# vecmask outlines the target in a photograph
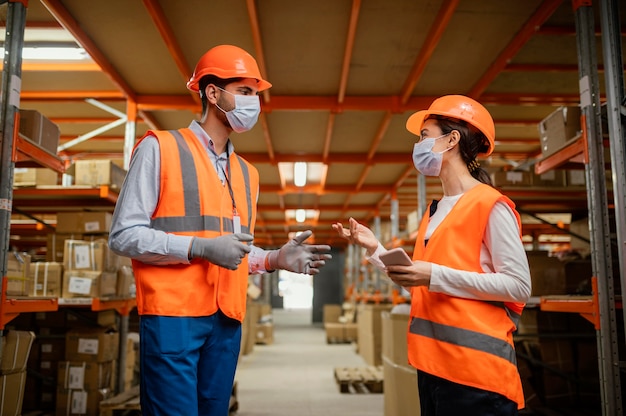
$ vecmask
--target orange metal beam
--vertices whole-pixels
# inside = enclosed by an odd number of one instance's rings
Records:
[[[361,4],[361,0],[353,0],[351,10],[349,27],[346,42],[340,80],[338,95],[337,99],[338,103],[342,103],[345,97],[345,93],[347,86],[347,82],[350,68],[350,64],[353,51],[354,43]]]
[[[271,103],[262,105],[263,112],[282,111],[328,111],[336,113],[341,113],[345,111],[383,111],[398,114],[427,108],[436,97],[432,96],[411,97],[405,105],[400,105],[400,96],[347,96],[340,105],[335,96],[273,96]],[[490,93],[481,96],[481,102],[487,105],[545,105],[549,106],[574,105],[579,103],[580,99],[579,94],[533,94],[511,93]],[[125,100],[124,93],[117,91],[99,91],[84,90],[80,91],[21,91],[21,101],[53,101],[57,100],[74,101],[82,101],[87,98],[114,100]],[[196,104],[190,96],[186,95],[137,95],[136,100],[139,110],[150,111],[173,110],[187,110],[193,112],[200,112],[200,106]]]
[[[260,30],[256,5],[256,0],[246,0],[253,41],[255,49],[256,59],[261,75],[264,79],[268,79],[267,74]],[[269,89],[262,92],[264,98],[264,102],[269,103],[270,101]]]
[[[485,73],[471,89],[467,95],[474,98],[479,98],[482,94],[493,81],[535,33],[540,26],[551,16],[558,7],[562,4],[563,0],[544,0],[540,6],[524,25],[512,40],[498,56]]]
[[[402,89],[401,98],[401,103],[405,105],[409,98],[412,94],[416,85],[441,38],[451,19],[460,0],[446,0],[439,9],[438,13],[431,26],[421,49],[416,59],[413,67]]]
[[[70,32],[77,41],[100,67],[104,72],[123,93],[126,97],[135,101],[135,93],[132,89],[116,70],[105,56],[78,23],[61,2],[60,0],[41,0],[41,2],[49,11],[53,16],[64,28]]]

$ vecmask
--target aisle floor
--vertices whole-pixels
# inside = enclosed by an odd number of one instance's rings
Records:
[[[235,416],[329,416],[333,415],[350,416],[380,416],[384,413],[383,409],[384,395],[380,393],[361,394],[349,393],[341,393],[334,378],[334,368],[339,366],[354,367],[368,366],[366,362],[355,352],[355,347],[350,344],[327,344],[324,330],[322,324],[311,324],[311,310],[291,310],[275,309],[273,313],[274,325],[274,342],[270,345],[255,345],[253,352],[241,358],[236,375],[239,408]]]

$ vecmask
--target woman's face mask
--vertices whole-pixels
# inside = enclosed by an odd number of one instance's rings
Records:
[[[216,104],[217,108],[224,112],[226,117],[229,122],[232,129],[238,133],[244,132],[253,128],[257,121],[260,111],[260,101],[258,95],[246,95],[234,94],[221,88],[216,87],[223,91],[234,96],[235,100],[235,109],[228,111],[223,110],[220,106]]]
[[[443,153],[444,153],[452,148],[449,148],[441,152],[433,152],[432,150],[436,141],[437,140],[449,135],[449,132],[438,137],[432,138],[424,138],[414,145],[412,157],[415,168],[421,173],[426,176],[438,176],[441,170],[443,157]]]

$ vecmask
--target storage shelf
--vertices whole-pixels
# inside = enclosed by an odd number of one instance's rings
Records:
[[[109,210],[113,209],[118,198],[119,192],[105,184],[97,187],[75,186],[49,186],[33,188],[15,188],[13,191],[13,205],[22,209],[27,208],[32,214],[35,210],[41,212],[56,212],[66,209],[76,209],[76,205],[87,208],[99,208]]]
[[[18,134],[15,139],[13,160],[17,166],[24,167],[30,167],[34,166],[41,167],[47,167],[61,173],[65,172],[66,167],[65,162],[57,156],[44,149]]]
[[[93,311],[101,311],[114,309],[123,316],[128,316],[130,312],[136,305],[136,298],[122,298],[113,297],[109,298],[58,298],[59,306],[68,306],[89,307]]]
[[[578,313],[593,324],[596,329],[600,329],[600,317],[598,304],[597,285],[597,280],[594,276],[592,279],[592,290],[593,294],[588,296],[576,295],[566,295],[544,296],[540,297],[540,308],[542,311]],[[615,302],[616,309],[623,309],[622,298],[618,297]]]
[[[557,152],[540,160],[535,163],[535,173],[539,175],[560,167],[572,162],[579,164],[588,163],[587,144],[584,135],[580,135],[577,139],[573,140]]]
[[[2,280],[2,292],[0,302],[0,330],[4,329],[5,325],[21,313],[26,312],[52,312],[58,310],[58,300],[54,297],[31,297],[9,296],[6,293],[8,280],[5,276]]]

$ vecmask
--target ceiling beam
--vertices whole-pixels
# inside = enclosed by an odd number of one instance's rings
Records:
[[[41,0],[41,2],[58,22],[68,31],[85,50],[92,59],[101,67],[103,71],[127,98],[136,103],[136,94],[126,81],[122,77],[113,66],[109,60],[102,52],[83,29],[79,22],[75,20],[60,0]],[[92,99],[97,97],[88,97]]]
[[[272,103],[262,105],[263,111],[267,113],[274,111],[327,111],[338,113],[353,111],[390,111],[396,114],[420,110],[428,107],[436,97],[432,96],[412,96],[405,105],[399,105],[400,97],[396,96],[347,96],[340,105],[335,96],[272,96]],[[575,105],[579,103],[580,95],[574,92],[570,94],[512,93],[491,93],[483,94],[480,98],[482,103],[486,105],[509,105],[513,106],[526,105],[544,105],[548,106]],[[124,93],[117,91],[107,90],[26,91],[22,90],[20,97],[22,101],[37,101],[41,102],[56,101],[83,101],[87,98],[107,100],[125,101]],[[192,97],[186,95],[138,95],[136,102],[140,110],[149,111],[187,110],[193,112],[198,112],[200,108],[194,103]]]
[[[504,49],[496,58],[484,74],[474,85],[467,94],[469,96],[473,98],[478,99],[488,87],[536,32],[539,27],[546,21],[563,2],[563,0],[544,0],[538,8]]]

